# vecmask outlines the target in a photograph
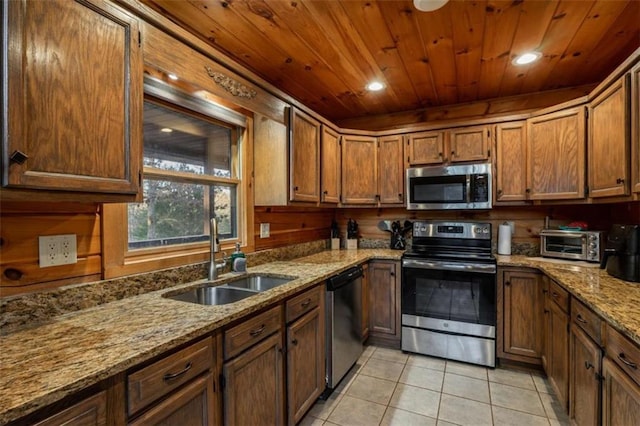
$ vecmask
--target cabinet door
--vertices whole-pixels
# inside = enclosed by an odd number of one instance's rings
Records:
[[[287,387],[288,409],[288,423],[293,425],[299,422],[307,411],[325,389],[325,346],[324,307],[317,307],[290,325],[287,330]]]
[[[499,347],[499,356],[532,363],[538,363],[542,352],[543,324],[542,320],[543,300],[541,288],[542,282],[541,274],[531,271],[503,271],[502,283],[503,337],[502,348]]]
[[[568,403],[569,381],[569,316],[555,303],[550,300],[549,307],[548,333],[550,337],[547,341],[550,345],[548,352],[548,367],[546,372],[550,383],[555,392],[557,398],[562,407],[567,411]]]
[[[421,132],[408,135],[407,145],[409,150],[408,155],[408,161],[409,165],[417,165],[440,164],[449,160],[445,155],[445,131],[431,131],[429,132]]]
[[[399,342],[400,338],[400,311],[399,306],[400,300],[399,293],[400,289],[399,280],[399,262],[388,262],[376,261],[369,264],[369,334],[371,338],[375,337],[392,342]]]
[[[323,125],[322,130],[322,135],[321,146],[322,150],[321,155],[321,202],[337,204],[339,202],[340,190],[340,134]]]
[[[637,195],[637,199],[640,199],[640,62],[631,69],[631,141],[632,163],[633,178],[632,189]]]
[[[526,126],[524,121],[502,123],[497,125],[496,130],[496,192],[496,201],[521,201],[526,200],[526,171],[527,167],[526,146]]]
[[[630,171],[628,167],[630,154],[628,129],[629,125],[628,102],[629,81],[627,74],[613,84],[589,104],[588,170],[589,176],[589,196],[594,198],[629,194]]]
[[[367,340],[369,336],[369,316],[370,318],[369,309],[369,264],[363,264],[362,291],[361,290],[362,297],[361,303],[362,309],[362,330],[361,334],[363,342]]]
[[[297,109],[292,108],[291,127],[290,156],[290,170],[291,182],[290,201],[319,202],[320,157],[319,155],[320,127],[320,123]]]
[[[8,132],[3,139],[3,185],[13,187],[130,195],[131,201],[139,191],[142,141],[143,72],[137,20],[112,4],[100,0],[84,1],[51,0],[43,1],[8,2],[8,37],[11,41],[3,74],[8,76],[8,107],[3,112]]]
[[[571,419],[575,424],[587,426],[591,425],[595,426],[599,425],[600,411],[600,379],[602,351],[577,325],[571,324],[570,349],[570,399],[569,406]]]
[[[451,162],[479,161],[488,160],[490,153],[490,130],[489,126],[476,126],[449,130]]]
[[[286,124],[282,123],[260,114],[254,114],[254,142],[253,146],[254,152],[254,202],[256,206],[273,205],[287,205],[289,197],[288,150],[288,130]]]
[[[602,411],[602,426],[627,425],[636,425],[640,424],[640,387],[633,381],[618,367],[608,357],[604,357],[603,362],[603,368]]]
[[[217,424],[214,408],[215,400],[214,394],[213,379],[210,373],[195,380],[178,391],[169,395],[169,397],[157,405],[129,424],[132,426],[155,425],[207,426]]]
[[[404,172],[403,149],[403,139],[399,134],[394,136],[382,137],[378,139],[378,161],[379,165],[378,170],[378,190],[380,204],[402,204],[404,200]]]
[[[377,178],[378,174],[377,167],[377,141],[375,137],[355,136],[350,136],[344,135],[342,139],[342,204],[374,204],[378,202],[377,183]]]
[[[584,197],[585,181],[585,116],[584,107],[577,107],[532,118],[527,121],[527,156],[528,160],[527,175],[527,193],[529,198],[534,200],[555,199],[578,199]]]
[[[223,371],[225,382],[223,394],[224,398],[224,424],[229,425],[279,425],[284,423],[284,392],[282,346],[282,333],[278,332],[260,343],[254,346],[236,358],[224,364]]]
[[[101,392],[78,403],[60,412],[37,423],[36,426],[78,425],[89,426],[103,426],[107,424],[106,412],[107,400],[106,391]]]

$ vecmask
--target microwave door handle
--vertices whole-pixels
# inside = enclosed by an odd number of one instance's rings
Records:
[[[466,188],[466,201],[467,203],[471,203],[472,201],[471,196],[472,198],[471,189],[471,176],[470,174],[466,174],[466,184],[465,182]]]

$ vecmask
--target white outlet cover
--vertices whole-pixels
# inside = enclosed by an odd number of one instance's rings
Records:
[[[39,237],[39,264],[40,268],[60,265],[77,263],[77,238],[76,234],[66,234],[64,235],[42,236]]]
[[[260,238],[268,238],[270,235],[270,224],[268,223],[261,223],[260,226]]]

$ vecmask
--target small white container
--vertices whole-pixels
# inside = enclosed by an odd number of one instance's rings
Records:
[[[346,249],[352,250],[353,249],[357,249],[358,247],[358,239],[347,239],[346,242]]]
[[[334,250],[339,250],[340,248],[340,239],[338,238],[331,238],[331,249]]]

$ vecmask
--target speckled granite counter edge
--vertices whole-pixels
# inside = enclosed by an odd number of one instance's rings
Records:
[[[200,283],[189,283],[130,297],[60,316],[39,326],[20,330],[0,337],[0,402],[0,425],[22,417],[102,380],[117,374],[200,337],[204,337],[239,319],[304,290],[347,268],[372,259],[399,260],[402,252],[371,249],[359,250],[326,251],[294,260],[273,262],[250,268],[248,273],[266,273],[300,277],[287,284],[229,305],[211,307],[168,300],[163,295],[176,289],[196,286]],[[222,277],[221,284],[234,277],[227,275]]]

